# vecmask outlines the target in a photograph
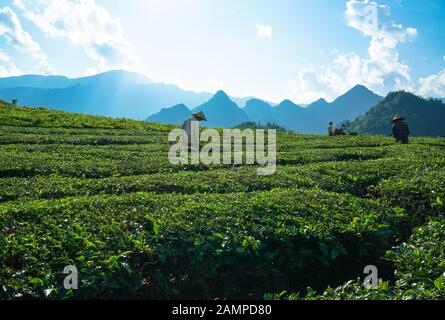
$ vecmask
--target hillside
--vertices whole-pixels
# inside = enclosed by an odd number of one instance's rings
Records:
[[[153,115],[147,118],[146,121],[151,122],[157,122],[163,124],[175,124],[179,125],[183,123],[187,119],[191,117],[192,111],[183,104],[179,104],[170,108],[163,108],[160,112]]]
[[[382,101],[374,107],[369,110],[365,115],[352,122],[349,127],[353,131],[370,134],[380,134],[387,135],[391,133],[391,121],[395,114],[399,114],[404,116],[410,126],[411,135],[422,136],[438,136],[445,137],[445,104],[438,100],[427,100],[423,98],[407,92],[401,91],[391,93]]]
[[[277,139],[277,170],[272,176],[257,176],[257,166],[209,165],[173,165],[166,156],[172,143],[167,140],[168,134],[175,126],[76,114],[37,108],[15,107],[0,100],[0,277],[2,281],[0,299],[218,299],[261,299],[285,291],[293,294],[288,298],[305,298],[309,286],[317,292],[344,284],[344,289],[326,292],[334,297],[363,299],[379,297],[445,299],[443,241],[445,233],[445,138],[413,138],[410,145],[395,145],[390,137],[368,136],[330,137],[279,132]],[[380,277],[387,281],[375,294],[355,288],[347,281],[363,276],[363,267],[370,264],[377,265]],[[65,290],[63,268],[74,264],[79,271],[79,290]],[[394,285],[398,295],[390,293]]]
[[[193,113],[202,111],[206,116],[207,120],[204,125],[208,127],[219,128],[230,128],[239,124],[245,122],[249,120],[245,112],[236,105],[229,97],[224,91],[218,91],[210,100],[192,110]]]

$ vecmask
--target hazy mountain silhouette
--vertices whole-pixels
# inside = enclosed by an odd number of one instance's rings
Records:
[[[64,88],[75,84],[72,79],[62,76],[52,76],[30,75],[25,75],[23,76],[19,76],[3,78],[0,78],[0,89],[5,89],[21,87],[30,87],[43,89]]]
[[[326,125],[316,114],[297,105],[289,100],[285,100],[278,105],[274,107],[263,101],[255,98],[247,101],[245,108],[239,108],[229,97],[224,91],[218,91],[208,102],[193,109],[191,112],[203,111],[208,119],[205,125],[209,127],[219,127],[230,128],[245,122],[252,121],[262,124],[273,123],[288,129],[300,132],[315,133],[320,133]],[[177,124],[181,122],[176,119],[185,119],[189,116],[183,106],[181,107],[175,106],[175,107],[164,109],[159,113],[148,118],[147,121],[156,121],[160,118],[162,123],[166,123]]]
[[[336,123],[347,120],[353,120],[359,116],[364,114],[372,107],[382,100],[383,98],[361,85],[357,85],[330,103],[323,99],[318,100],[306,107],[307,109],[317,113],[322,118],[324,122],[332,121]]]
[[[401,91],[389,93],[386,98],[368,111],[365,115],[358,118],[349,124],[349,128],[354,131],[371,134],[380,134],[387,135],[391,134],[391,121],[394,115],[398,114],[405,117],[410,127],[411,134],[419,136],[440,136],[445,137],[445,104],[438,99],[431,99],[427,100],[423,98],[407,92]]]
[[[353,120],[357,117],[366,113],[372,107],[384,98],[377,95],[363,86],[357,85],[347,92],[329,104],[325,99],[320,99],[308,105],[304,108],[295,104],[289,100],[285,100],[278,105],[273,107],[269,104],[257,99],[249,100],[244,110],[249,117],[251,121],[263,123],[275,123],[287,129],[307,133],[325,133],[329,121],[336,123],[349,119]]]
[[[324,99],[322,98],[306,106],[306,109],[309,110],[320,113],[322,112],[326,112],[330,108],[330,104]]]
[[[219,91],[207,102],[191,110],[187,108],[184,104],[177,105],[170,108],[164,108],[159,112],[145,119],[150,122],[158,122],[168,124],[180,124],[186,119],[190,117],[193,112],[203,111],[209,119],[204,125],[210,127],[233,127],[250,119],[262,123],[269,123],[273,117],[271,113],[265,111],[272,110],[272,106],[261,100],[253,98],[246,102],[246,107],[241,110],[238,106],[224,91]],[[258,119],[253,115],[258,114]],[[253,112],[249,114],[249,109]]]
[[[245,112],[234,103],[224,91],[218,91],[211,99],[203,104],[198,106],[191,111],[193,112],[197,112],[201,111],[204,112],[208,120],[205,124],[205,126],[210,127],[219,127],[228,128],[233,127],[241,123],[248,121],[249,119]]]
[[[254,98],[247,101],[245,107],[240,110],[235,104],[224,92],[220,91],[208,102],[203,106],[198,107],[193,111],[204,111],[209,121],[208,124],[211,127],[231,127],[245,121],[243,118],[248,117],[248,121],[253,121],[261,124],[274,123],[287,129],[299,132],[316,134],[325,133],[329,121],[339,122],[348,119],[354,119],[358,116],[363,114],[383,98],[375,94],[363,86],[356,86],[329,104],[325,99],[320,99],[304,108],[296,104],[289,100],[285,100],[276,106],[273,106],[265,101]],[[164,123],[176,123],[180,115],[174,114],[174,110],[167,109],[159,115]],[[224,105],[227,107],[221,108],[210,108],[210,105]],[[168,120],[167,110],[172,120]],[[153,121],[152,116],[148,120]]]
[[[169,108],[164,108],[159,112],[147,118],[147,121],[152,122],[157,122],[165,124],[182,124],[184,120],[190,118],[192,113],[190,109],[188,109],[184,104],[180,104]]]
[[[40,106],[67,111],[98,115],[143,119],[150,115],[149,121],[178,124],[191,115],[186,106],[197,107],[192,111],[203,111],[209,116],[208,127],[232,127],[242,122],[253,121],[264,124],[275,123],[288,129],[308,133],[325,133],[327,121],[339,122],[348,119],[352,120],[365,113],[373,106],[383,99],[363,86],[356,86],[330,103],[321,99],[303,108],[287,99],[275,107],[270,103],[254,98],[238,98],[230,97],[221,90],[215,95],[205,92],[198,93],[184,90],[174,85],[155,83],[146,77],[136,73],[119,70],[73,79],[61,76],[50,76],[28,75],[18,77],[0,78],[0,98],[7,100],[17,99],[19,105]]]
[[[315,113],[307,109],[295,104],[289,100],[283,100],[280,104],[273,108],[273,115],[276,120],[276,123],[285,128],[299,132],[310,133],[320,133],[322,127],[326,126],[323,122],[321,118]]]
[[[69,78],[62,76],[25,75],[13,77],[0,78],[0,89],[17,88],[17,87],[24,88],[22,87],[45,89],[59,89],[79,85],[83,86],[94,85],[111,86],[120,85],[131,85],[152,83],[151,80],[144,76],[136,73],[120,70],[115,70],[95,75],[77,78]]]
[[[149,115],[158,112],[163,108],[183,103],[192,106],[200,105],[212,97],[213,93],[186,91],[174,85],[155,83],[146,77],[136,73],[119,70],[115,70],[91,76],[71,79],[63,76],[26,75],[17,77],[0,78],[0,98],[9,101],[13,99],[18,99],[20,105],[35,106],[42,106],[54,109],[98,115],[143,119]],[[242,107],[249,98],[239,98],[232,98]]]
[[[330,116],[333,117],[333,121],[353,120],[357,117],[364,114],[372,107],[378,103],[384,98],[367,89],[365,86],[357,85],[343,95],[339,97],[331,103]]]
[[[273,107],[268,103],[264,101],[259,99],[254,98],[247,101],[245,106],[243,109],[251,121],[262,124],[272,123],[276,123],[276,120],[273,115]]]
[[[136,73],[118,70],[91,76],[73,79],[59,76],[47,76],[27,75],[19,77],[0,78],[0,98],[9,101],[13,99],[18,99],[19,105],[36,106],[42,106],[54,109],[98,115],[143,119],[149,114],[155,113],[166,107],[182,103],[190,105],[197,105],[206,101],[213,95],[209,93],[199,93],[183,90],[173,85],[154,83],[149,79]]]

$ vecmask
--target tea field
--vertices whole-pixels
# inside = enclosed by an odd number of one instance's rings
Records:
[[[256,166],[210,165],[173,165],[168,160],[168,132],[175,127],[144,122],[73,114],[38,108],[16,107],[0,101],[0,299],[231,299],[445,299],[445,139],[416,137],[407,145],[395,145],[389,136],[356,136],[330,137],[279,132],[277,138],[277,170],[272,176],[258,176]],[[364,289],[361,282],[365,265],[376,265],[382,280],[376,290]],[[79,289],[64,289],[64,268],[69,264],[78,268]]]

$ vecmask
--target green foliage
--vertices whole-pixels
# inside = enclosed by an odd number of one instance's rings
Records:
[[[255,166],[210,165],[171,165],[166,157],[169,149],[168,132],[175,127],[135,121],[73,114],[37,108],[19,108],[0,100],[0,299],[34,298],[44,299],[133,298],[262,298],[265,292],[281,292],[265,298],[415,298],[439,298],[443,289],[443,250],[439,245],[443,240],[443,221],[445,194],[445,139],[414,138],[411,145],[394,145],[390,138],[374,136],[329,137],[279,132],[277,139],[277,172],[271,176],[258,176]],[[348,282],[339,289],[327,289],[326,295],[318,296],[329,286],[336,287],[361,274],[364,266],[373,263],[397,270],[397,283],[382,282],[380,290],[365,292],[358,282]],[[67,265],[77,265],[80,276],[79,290],[64,290],[63,285],[63,268]],[[436,219],[426,227],[418,228],[407,244],[401,244],[410,237],[412,229],[423,225],[432,218]],[[303,294],[291,295],[287,292],[299,292]]]
[[[376,289],[365,289],[360,279],[356,280],[351,280],[340,286],[335,288],[329,288],[321,294],[308,293],[307,295],[293,294],[286,294],[268,295],[268,299],[289,299],[332,300],[336,299],[359,300],[365,299],[368,300],[421,300],[434,299],[441,300],[445,299],[445,248],[443,244],[445,240],[445,218],[434,219],[425,225],[415,229],[413,234],[407,242],[402,244],[387,252],[387,258],[392,261],[395,267],[395,276],[396,280],[393,285],[387,282],[381,280]]]
[[[366,114],[353,121],[348,128],[353,131],[364,133],[390,135],[391,133],[391,121],[395,114],[399,114],[404,116],[409,124],[411,134],[415,136],[436,136],[445,137],[445,128],[443,124],[445,117],[445,104],[441,101],[437,99],[426,100],[421,97],[415,95],[404,91],[389,93],[387,97],[374,107],[369,110]]]
[[[105,117],[98,117],[80,114],[68,113],[42,108],[34,108],[30,113],[30,109],[25,107],[17,107],[7,103],[0,101],[0,123],[2,126],[27,127],[60,128],[77,128],[100,129],[121,129],[164,132],[169,131],[174,127],[170,125],[161,125],[124,119],[117,119]]]

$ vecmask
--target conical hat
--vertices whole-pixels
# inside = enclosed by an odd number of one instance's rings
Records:
[[[405,118],[404,117],[399,115],[395,115],[392,121],[390,122],[394,122],[400,120],[405,120]]]
[[[203,112],[199,112],[191,114],[196,118],[203,120],[203,121],[207,121],[207,120]]]

